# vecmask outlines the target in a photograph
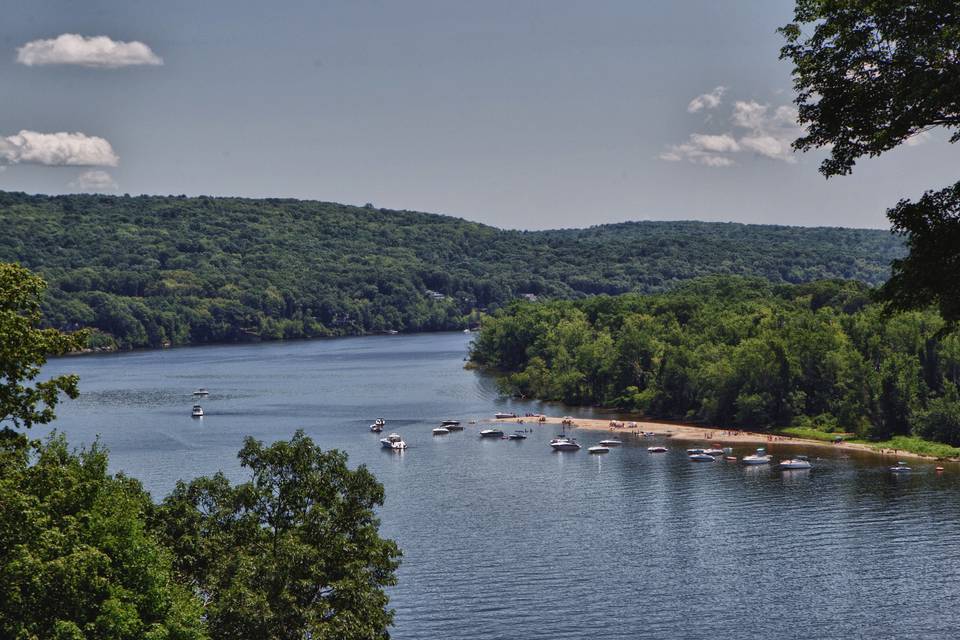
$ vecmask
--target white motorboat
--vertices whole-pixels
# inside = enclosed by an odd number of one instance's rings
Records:
[[[480,431],[480,436],[484,438],[503,438],[504,432],[500,429],[486,429]]]
[[[520,440],[527,439],[527,435],[523,432],[518,430],[513,433],[509,434],[508,439],[515,440]]]
[[[564,435],[560,435],[550,441],[550,446],[556,451],[575,451],[581,449],[581,445],[574,440]]]
[[[450,430],[447,428],[442,426],[433,429],[431,433],[435,436],[444,435],[450,434]]]
[[[378,433],[382,431],[386,423],[383,418],[377,418],[369,427],[371,432]]]
[[[591,454],[605,454],[610,452],[610,448],[605,446],[599,445],[593,446],[588,448],[588,452]]]
[[[203,408],[198,404],[192,406],[191,416],[195,418],[203,418],[204,414]]]
[[[664,453],[668,451],[667,447],[661,446],[652,446],[647,448],[648,453]]]
[[[193,392],[194,397],[195,396],[207,396],[209,395],[209,391],[205,388],[199,388]]]
[[[781,460],[777,467],[782,470],[804,470],[813,468],[807,456],[806,456],[798,455],[791,459]]]
[[[440,422],[440,426],[450,429],[451,427],[456,428],[460,428],[462,429],[460,420],[444,420]]]
[[[894,473],[909,473],[913,471],[911,467],[909,467],[905,461],[899,461],[896,466],[892,466],[889,470]]]
[[[599,442],[599,445],[607,447],[618,447],[623,444],[621,440],[615,439],[604,439]]]
[[[713,456],[721,456],[726,452],[722,449],[712,448],[703,450],[703,453]]]
[[[408,447],[399,434],[395,433],[391,433],[386,437],[380,440],[382,447],[393,450],[404,450]]]
[[[765,448],[758,448],[755,453],[755,454],[742,457],[742,462],[747,465],[756,465],[769,464],[771,460],[771,456],[767,454]]]
[[[655,432],[651,432],[647,431],[642,433],[642,436],[646,438],[650,437],[654,437],[656,435]]]
[[[517,418],[516,413],[508,412],[499,412],[495,414],[495,419],[506,419]]]
[[[702,452],[697,453],[693,453],[688,455],[688,460],[696,462],[712,462],[717,461],[715,457],[709,454]]]
[[[704,449],[700,448],[691,448],[686,450],[687,455],[699,454],[704,453]]]

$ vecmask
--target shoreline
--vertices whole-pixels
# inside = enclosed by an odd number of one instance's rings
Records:
[[[612,420],[604,419],[574,418],[570,427],[581,430],[637,434],[647,432],[685,442],[719,443],[725,445],[757,445],[769,449],[774,446],[813,447],[835,451],[865,453],[886,458],[902,459],[907,458],[941,462],[960,463],[960,458],[942,458],[900,450],[880,449],[861,443],[842,442],[836,443],[784,435],[713,428],[684,424],[635,420],[637,421],[617,420],[624,425],[635,423],[637,427],[610,427]],[[505,424],[517,424],[520,419],[526,424],[530,423],[544,425],[561,426],[564,418],[553,416],[544,416],[545,420],[539,423],[535,417],[521,416],[515,419],[491,419],[483,421]]]

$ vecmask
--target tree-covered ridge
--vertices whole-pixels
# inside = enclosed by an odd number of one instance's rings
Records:
[[[508,231],[441,215],[284,199],[76,195],[52,197],[0,192],[0,261],[18,262],[42,274],[50,286],[43,310],[48,323],[59,328],[94,327],[124,347],[355,334],[388,330],[421,331],[461,328],[476,320],[475,309],[493,310],[525,293],[554,298],[577,298],[600,293],[661,292],[689,279],[711,274],[758,276],[770,281],[795,283],[824,278],[850,278],[877,285],[888,277],[890,260],[903,254],[902,241],[883,231],[830,228],[804,228],[700,222],[641,222],[542,232]]]
[[[870,299],[868,287],[856,282],[827,281],[798,285],[773,285],[757,279],[714,277],[691,282],[670,293],[651,295],[597,296],[586,300],[516,303],[486,319],[472,350],[472,362],[499,371],[504,392],[577,404],[613,405],[652,416],[752,429],[797,426],[853,432],[878,441],[899,435],[917,435],[955,445],[960,443],[960,338],[955,334],[939,336],[945,322],[933,311],[903,313],[888,318]]]

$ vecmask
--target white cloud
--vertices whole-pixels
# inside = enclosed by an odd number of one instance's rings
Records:
[[[99,170],[90,170],[82,173],[73,181],[68,184],[69,188],[84,191],[100,193],[108,191],[116,191],[118,186],[110,174],[105,171]]]
[[[76,65],[88,67],[113,69],[127,66],[144,65],[162,65],[164,61],[145,44],[137,41],[125,42],[113,40],[106,36],[87,37],[76,34],[64,34],[52,39],[34,40],[17,49],[17,62],[29,66],[59,64]]]
[[[731,120],[735,126],[749,130],[748,134],[740,138],[739,143],[744,148],[769,158],[791,163],[797,162],[791,143],[804,132],[797,122],[797,109],[789,105],[783,105],[776,108],[771,112],[770,105],[758,103],[754,101],[737,101],[734,105]]]
[[[18,134],[0,138],[0,162],[8,164],[37,164],[51,166],[117,166],[119,159],[109,142],[103,138],[76,132],[39,133],[22,129]]]
[[[719,106],[722,100],[722,97],[726,90],[726,87],[718,86],[708,93],[701,94],[690,101],[687,107],[688,113],[695,113],[705,109],[713,109]]]
[[[688,142],[669,146],[667,150],[659,155],[660,159],[676,162],[685,160],[692,163],[713,167],[726,167],[735,164],[732,159],[721,154],[739,150],[739,145],[733,137],[727,134],[716,135],[700,134],[691,134]]]

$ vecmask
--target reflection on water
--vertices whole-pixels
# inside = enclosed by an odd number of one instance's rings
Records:
[[[210,347],[54,360],[44,373],[76,372],[81,375],[81,398],[61,404],[59,426],[75,445],[100,436],[112,450],[112,466],[138,476],[157,497],[168,492],[176,480],[221,470],[241,478],[235,455],[246,435],[273,441],[303,427],[322,447],[345,449],[352,465],[366,464],[386,486],[387,502],[381,511],[384,533],[398,540],[405,553],[398,586],[390,591],[398,621],[392,637],[404,639],[586,638],[820,638],[953,637],[960,617],[952,603],[960,582],[956,545],[960,542],[960,471],[933,474],[932,465],[912,463],[917,472],[897,477],[886,470],[891,462],[863,454],[844,458],[833,450],[767,447],[776,461],[785,454],[809,453],[815,468],[783,473],[769,465],[750,467],[725,461],[695,464],[686,460],[686,444],[624,435],[624,445],[605,455],[588,455],[586,449],[608,434],[580,432],[581,452],[557,453],[547,445],[557,428],[535,425],[524,441],[480,439],[480,426],[465,423],[501,410],[594,415],[552,405],[501,400],[491,378],[461,368],[468,337],[460,333],[343,339],[281,344]],[[399,431],[411,448],[400,454],[382,449],[368,425],[377,416],[387,417],[387,431]],[[431,429],[446,417],[463,419],[465,430],[434,438]],[[195,400],[207,411],[202,421],[189,418]],[[650,444],[671,446],[667,454],[647,454]],[[194,400],[193,389],[210,388],[211,396]]]

